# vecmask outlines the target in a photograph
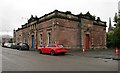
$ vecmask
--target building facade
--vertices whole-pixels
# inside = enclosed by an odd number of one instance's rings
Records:
[[[55,44],[53,43],[63,44],[65,47],[77,49],[78,48],[83,49],[81,48],[89,49],[106,48],[106,22],[101,21],[99,17],[97,19],[88,12],[85,14],[79,13],[81,14],[75,15],[73,14],[69,11],[63,12],[56,10],[39,18],[37,16],[33,17],[31,14],[31,17],[26,24],[22,25],[22,28],[19,29],[15,31],[15,38],[16,42],[21,42],[28,43],[31,48],[36,48],[49,44]]]

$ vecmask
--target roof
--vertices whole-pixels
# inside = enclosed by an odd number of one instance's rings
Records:
[[[22,24],[22,28],[26,28],[27,25],[31,23],[32,23],[36,24],[37,22],[37,24],[51,19],[54,18],[59,18],[66,19],[74,21],[81,22],[81,18],[82,18],[95,21],[97,23],[98,22],[102,23],[103,26],[106,26],[106,22],[100,20],[100,16],[99,18],[98,16],[96,20],[95,16],[91,15],[89,11],[85,14],[83,14],[81,13],[76,15],[71,13],[70,11],[62,12],[63,11],[54,10],[54,11],[44,15],[38,18],[36,15],[35,18],[32,14],[30,18],[28,21],[28,22],[23,25]],[[18,31],[20,29],[19,27]]]

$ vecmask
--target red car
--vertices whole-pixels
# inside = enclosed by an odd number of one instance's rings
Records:
[[[60,53],[65,54],[67,51],[67,49],[62,46],[64,45],[54,44],[50,44],[44,47],[39,47],[38,49],[41,54],[43,53],[52,54],[50,55],[55,55]]]

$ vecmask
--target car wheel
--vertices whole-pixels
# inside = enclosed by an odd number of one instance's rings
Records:
[[[42,54],[42,52],[43,51],[39,50],[39,53]]]
[[[65,53],[62,53],[62,55],[65,55]]]
[[[51,55],[55,55],[55,53],[53,49],[50,53]]]
[[[22,50],[21,46],[19,49],[20,50]]]

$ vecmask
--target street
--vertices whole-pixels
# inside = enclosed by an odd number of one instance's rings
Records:
[[[73,55],[69,53],[68,53],[65,55],[60,55],[54,56],[43,54],[39,54],[39,52],[37,51],[21,51],[14,49],[7,48],[1,47],[0,48],[2,48],[2,71],[118,71],[118,62],[117,60],[105,59],[98,58],[86,57],[78,55]]]

